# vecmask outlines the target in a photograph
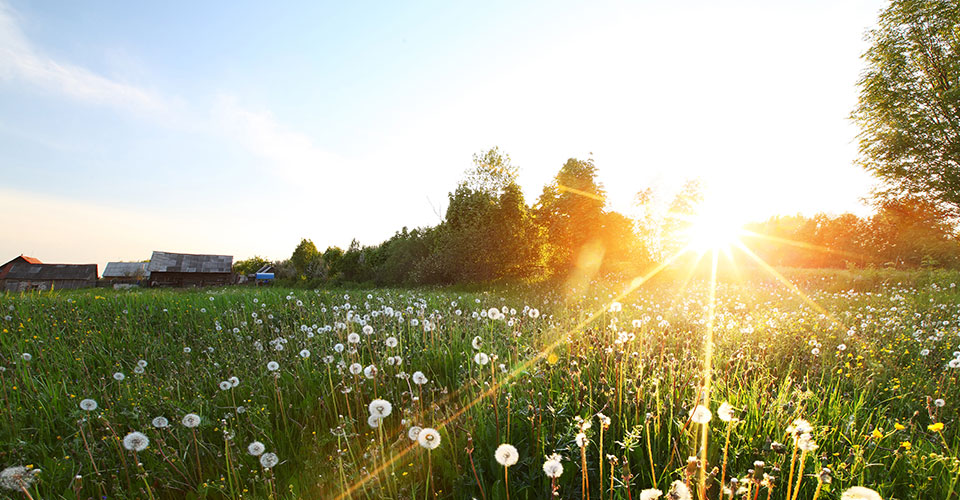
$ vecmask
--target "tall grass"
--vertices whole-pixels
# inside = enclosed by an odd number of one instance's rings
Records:
[[[421,498],[546,499],[555,491],[563,498],[634,499],[646,488],[666,490],[677,480],[699,498],[727,498],[720,477],[736,478],[735,498],[835,498],[850,485],[870,486],[887,498],[948,498],[958,491],[957,370],[949,365],[960,350],[960,298],[949,274],[898,282],[874,280],[868,289],[822,285],[810,278],[802,288],[821,310],[769,280],[720,281],[716,293],[710,385],[704,378],[704,339],[709,322],[709,287],[705,281],[652,283],[610,306],[623,287],[615,283],[595,283],[583,290],[501,288],[493,292],[429,290],[348,290],[228,289],[197,291],[84,291],[0,296],[0,466],[25,465],[41,470],[29,492],[36,498],[312,498],[393,499]],[[736,408],[737,423],[691,423],[691,409],[707,400],[713,413],[723,401]],[[786,429],[798,418],[809,420],[818,449],[792,459],[794,442]],[[412,426],[438,428],[442,444],[430,453],[410,438]],[[520,460],[507,471],[493,457],[501,442],[516,446]],[[148,435],[150,447],[132,455],[120,441],[131,430]],[[392,402],[392,413],[370,425],[368,404],[376,398]],[[544,460],[555,453],[562,457],[563,474],[554,480],[543,473]],[[248,453],[252,441],[262,442],[279,464]],[[189,412],[202,417],[196,429],[180,423]],[[99,408],[87,412],[78,406],[84,397],[96,400]],[[814,474],[831,468],[832,482],[823,484]],[[421,370],[429,381],[418,386],[410,375]],[[152,419],[166,416],[170,427],[155,428]]]

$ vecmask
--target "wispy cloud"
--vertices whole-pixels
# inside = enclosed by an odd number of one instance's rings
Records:
[[[9,80],[18,80],[38,88],[57,93],[76,100],[121,108],[131,111],[145,112],[154,112],[162,110],[165,105],[164,99],[152,92],[140,87],[111,79],[81,67],[54,59],[33,45],[26,37],[21,29],[14,11],[5,3],[0,0],[0,79]]]
[[[318,188],[345,181],[348,177],[351,169],[348,160],[319,148],[309,136],[288,127],[278,121],[271,113],[263,111],[252,111],[239,105],[236,98],[222,95],[213,106],[214,123],[231,139],[262,160],[275,172],[303,188]]]
[[[343,178],[335,172],[345,165],[345,160],[319,148],[310,137],[284,125],[269,112],[249,110],[239,105],[235,97],[219,97],[210,105],[194,104],[194,108],[176,105],[178,100],[162,93],[113,79],[72,63],[51,57],[29,40],[21,28],[16,12],[0,0],[0,80],[18,82],[88,104],[107,106],[124,112],[145,113],[167,124],[194,133],[222,136],[259,159],[261,168],[281,175],[297,185],[307,187]]]

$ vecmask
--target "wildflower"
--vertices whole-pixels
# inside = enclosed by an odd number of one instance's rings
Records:
[[[367,420],[368,426],[372,428],[376,428],[380,426],[380,424],[381,418],[376,415],[370,415]]]
[[[0,487],[14,491],[21,491],[30,487],[35,479],[35,476],[40,472],[39,469],[29,469],[23,466],[13,466],[0,471]]]
[[[86,411],[93,411],[98,408],[98,404],[95,400],[91,399],[84,399],[79,403],[80,408]]]
[[[263,468],[269,469],[277,465],[279,461],[278,457],[275,453],[269,452],[271,453],[265,453],[261,455],[259,460]]]
[[[372,326],[368,325],[365,325],[362,329],[363,333],[366,335],[372,335],[374,331]]]
[[[641,491],[639,496],[639,500],[655,500],[660,498],[662,494],[662,490],[650,488],[652,489],[645,489]]]
[[[337,353],[341,353],[343,352],[345,348],[344,344],[340,343],[338,343],[334,345],[334,349]]]
[[[854,486],[844,491],[841,497],[841,500],[882,500],[882,497],[875,491],[866,487]]]
[[[396,337],[391,337],[387,338],[385,342],[387,346],[388,347],[393,348],[397,346],[398,345],[398,341]]]
[[[883,437],[883,432],[879,429],[874,429],[872,432],[871,436],[876,439],[882,439]]]
[[[603,428],[606,429],[611,425],[611,421],[610,417],[607,416],[602,413],[598,413],[597,416]]]
[[[263,454],[265,450],[265,445],[258,441],[252,441],[248,446],[248,453],[253,456],[259,456]]]
[[[692,500],[692,496],[690,490],[683,482],[679,480],[675,480],[671,485],[670,489],[666,497],[670,500]]]
[[[944,428],[944,424],[942,422],[938,422],[928,426],[928,430],[932,432],[940,432]]]
[[[183,425],[188,428],[195,428],[200,425],[201,420],[200,416],[193,413],[189,413],[184,416],[182,420]]]
[[[388,416],[392,413],[392,404],[386,400],[380,399],[375,399],[370,403],[368,407],[370,414],[379,418],[384,418]]]
[[[234,376],[231,376],[228,380],[232,387],[236,387],[238,386],[240,381],[239,381],[238,377]]]
[[[221,391],[225,391],[230,389],[233,387],[231,383],[227,381],[222,381],[219,383],[219,387]]]
[[[813,440],[811,435],[808,433],[803,433],[797,440],[797,446],[801,451],[808,452],[815,451],[818,447],[817,443]]]
[[[703,425],[709,423],[712,417],[712,415],[709,409],[702,405],[697,405],[690,413],[691,420],[695,423]]]
[[[191,353],[192,349],[189,347],[184,347],[183,350],[183,352],[187,354]]]
[[[358,363],[352,363],[349,368],[349,370],[352,374],[357,375],[359,375],[363,370],[363,366]]]
[[[812,432],[813,428],[811,424],[807,421],[803,419],[795,419],[792,425],[787,428],[787,432],[791,434],[795,437],[802,434]]]
[[[309,358],[311,354],[309,350],[305,349],[302,349],[299,354],[301,357],[301,358],[305,359]]]
[[[124,437],[123,442],[124,448],[130,451],[141,452],[149,446],[149,438],[145,435],[139,432],[130,432]]]
[[[717,415],[720,420],[724,422],[731,422],[734,418],[734,408],[727,402],[723,402],[717,411]]]
[[[471,344],[473,348],[473,349],[478,350],[481,348],[482,344],[482,338],[479,336],[475,336],[472,340]]]
[[[912,448],[912,444],[908,441],[904,441],[900,443],[900,447],[904,448],[907,452],[908,451]]]
[[[502,444],[495,450],[495,457],[498,463],[499,463],[505,467],[509,467],[517,463],[518,459],[518,451],[513,445],[507,444]]]
[[[474,357],[474,361],[479,365],[483,366],[489,363],[490,358],[487,354],[480,352],[481,353],[477,353]]]
[[[895,423],[893,427],[897,430],[904,430],[905,428],[906,427],[899,423]]]
[[[349,344],[350,343],[356,344],[360,342],[360,337],[359,335],[355,333],[350,333],[347,338]]]
[[[945,400],[943,399],[937,398],[939,399],[934,400],[934,405],[938,407],[944,407],[945,405]]]
[[[169,423],[168,419],[162,416],[158,416],[153,419],[151,423],[155,428],[159,429],[168,427]]]
[[[554,479],[560,477],[563,471],[560,454],[553,454],[548,456],[543,465],[542,468],[547,477]]]
[[[832,473],[831,469],[825,467],[816,475],[819,481],[825,484],[830,484],[832,481]]]
[[[141,359],[137,361],[137,366],[141,368],[146,368],[148,364],[146,360]]]
[[[422,385],[428,382],[428,379],[422,371],[415,371],[412,376],[412,379],[415,385]]]
[[[279,368],[279,364],[275,361],[271,361],[267,363],[267,367],[268,371],[277,371]]]
[[[417,439],[418,443],[423,447],[429,450],[432,450],[436,448],[440,445],[441,437],[437,430],[430,428],[424,428],[419,433]]]
[[[28,362],[32,360],[32,355],[29,353],[22,353],[21,357],[22,357],[23,360]]]
[[[588,442],[586,435],[584,432],[580,432],[575,436],[576,443],[578,447],[582,448],[586,446]]]
[[[122,381],[125,379],[125,375],[121,372],[117,372],[113,374],[113,378],[118,381]]]
[[[422,430],[419,426],[413,426],[408,429],[407,437],[412,441],[417,441],[419,435]]]
[[[540,313],[538,309],[531,309],[529,310],[528,315],[531,319],[535,319],[539,317]]]

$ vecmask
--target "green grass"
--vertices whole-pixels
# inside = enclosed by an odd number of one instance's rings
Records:
[[[561,498],[584,498],[581,450],[576,443],[576,416],[593,422],[586,434],[586,471],[591,499],[638,499],[640,490],[688,479],[696,497],[700,471],[687,457],[698,454],[697,426],[687,418],[703,393],[704,350],[709,322],[709,283],[660,278],[621,299],[622,311],[609,312],[609,304],[624,285],[603,282],[578,291],[504,287],[482,293],[452,290],[310,290],[234,288],[200,291],[83,291],[0,296],[0,467],[28,465],[41,470],[29,492],[36,498],[296,498],[506,498],[503,469],[492,456],[501,441],[516,445],[521,459],[509,469],[510,499],[550,499],[551,483],[541,469],[547,454],[560,453],[564,470],[557,484]],[[716,410],[725,400],[738,409],[740,421],[731,430],[726,477],[745,478],[758,459],[775,479],[771,499],[786,499],[793,442],[785,430],[797,417],[811,421],[818,449],[805,457],[798,498],[812,499],[821,467],[833,469],[833,483],[824,485],[819,498],[832,499],[852,485],[870,486],[886,498],[957,498],[960,440],[957,429],[958,370],[947,366],[960,346],[960,297],[957,273],[822,272],[788,271],[816,306],[770,279],[724,280],[717,287],[707,452],[706,496],[716,499],[727,424],[717,419]],[[406,437],[410,426],[438,427],[442,444],[430,453]],[[368,426],[368,403],[377,397],[391,401],[394,412],[376,430]],[[119,441],[131,430],[146,433],[151,445],[135,457]],[[247,450],[248,443],[258,440],[281,461],[268,471]],[[379,368],[374,378],[351,374],[341,361]],[[479,335],[482,352],[497,358],[484,367],[474,362],[473,339]],[[506,319],[472,318],[472,312],[507,307]],[[361,337],[355,353],[333,349],[355,331]],[[346,303],[374,329],[370,336],[347,317]],[[203,417],[195,432],[179,423],[191,411]],[[421,387],[399,374],[422,371],[430,381]],[[150,421],[159,415],[170,419],[170,428],[156,430]],[[612,419],[601,444],[599,411]],[[79,409],[84,397],[98,401],[96,412]],[[238,376],[237,387],[221,391],[219,383]],[[403,321],[383,313],[386,306],[402,312]],[[139,359],[148,362],[142,374],[134,373]],[[935,421],[945,425],[940,433],[928,429]],[[269,360],[280,364],[276,373],[266,369]],[[283,351],[270,342],[282,338]]]

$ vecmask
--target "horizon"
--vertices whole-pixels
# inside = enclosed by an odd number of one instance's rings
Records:
[[[96,262],[144,260],[155,250],[232,255],[238,260],[258,255],[274,260],[286,258],[302,237],[320,246],[377,245],[401,229],[436,225],[473,154],[497,145],[520,167],[519,183],[530,205],[567,158],[594,159],[608,194],[608,207],[629,216],[632,195],[650,186],[669,198],[686,179],[703,178],[742,220],[763,221],[774,215],[871,213],[861,202],[876,181],[855,164],[857,130],[847,117],[855,105],[865,31],[875,24],[883,1],[817,2],[801,6],[771,6],[752,1],[717,7],[704,2],[685,7],[549,4],[468,7],[439,4],[382,7],[375,14],[354,6],[304,5],[281,12],[254,5],[190,7],[173,3],[162,7],[52,4],[0,1],[0,141],[5,151],[0,204],[18,241],[0,241],[4,261],[22,253],[47,262]],[[685,36],[674,35],[682,18]]]

